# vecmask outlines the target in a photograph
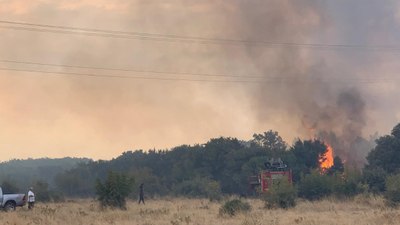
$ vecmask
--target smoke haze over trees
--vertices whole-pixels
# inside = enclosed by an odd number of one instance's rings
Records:
[[[8,149],[2,156],[4,161],[11,158],[85,156],[97,159],[110,159],[125,149],[165,149],[184,143],[188,144],[203,143],[213,137],[230,136],[246,139],[254,132],[261,132],[267,127],[278,131],[288,141],[298,138],[309,139],[315,136],[329,141],[342,159],[361,165],[366,152],[361,151],[375,132],[386,133],[400,117],[398,99],[398,49],[400,37],[399,2],[394,0],[377,1],[373,0],[329,1],[284,0],[214,1],[177,0],[150,2],[146,0],[125,0],[41,1],[7,0],[0,5],[0,20],[22,21],[33,23],[102,29],[216,39],[210,43],[134,40],[4,29],[0,29],[0,58],[5,59],[45,63],[171,72],[173,74],[135,73],[136,76],[167,78],[227,80],[250,80],[256,82],[174,82],[58,76],[0,71],[0,122],[4,128],[0,133],[0,149]],[[132,75],[132,72],[123,72],[31,65],[1,62],[1,66],[6,68],[118,75]],[[220,77],[188,76],[182,73],[235,75],[239,77]],[[226,40],[243,40],[238,43]]]
[[[297,140],[290,146],[281,138],[277,132],[271,130],[260,134],[254,134],[254,139],[247,141],[231,138],[222,137],[213,139],[204,144],[191,146],[187,145],[179,146],[169,150],[129,151],[109,161],[93,161],[85,159],[65,159],[15,160],[1,165],[3,175],[0,180],[1,184],[10,191],[23,190],[28,186],[45,187],[45,191],[40,194],[49,200],[64,197],[93,197],[96,191],[95,184],[106,180],[109,173],[113,172],[134,178],[136,184],[146,183],[146,196],[167,196],[207,197],[211,199],[219,199],[222,194],[246,195],[250,193],[249,186],[249,177],[256,174],[265,169],[265,162],[272,158],[281,158],[293,172],[293,181],[302,187],[300,194],[306,198],[315,199],[332,194],[339,196],[352,196],[363,191],[378,193],[384,193],[386,176],[397,173],[399,163],[395,153],[400,149],[398,145],[399,125],[393,128],[392,134],[377,138],[377,146],[368,154],[368,163],[361,174],[354,164],[346,163],[344,168],[343,162],[337,155],[334,159],[334,165],[329,169],[325,171],[320,168],[320,164],[328,147],[321,141],[316,139],[308,140]],[[323,193],[313,193],[306,190],[321,190],[323,184]],[[52,171],[51,176],[47,173],[39,173],[44,169]],[[368,190],[362,189],[362,184],[368,185]],[[131,197],[137,196],[136,189]],[[32,179],[23,180],[28,177]]]

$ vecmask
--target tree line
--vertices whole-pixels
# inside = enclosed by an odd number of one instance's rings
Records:
[[[263,163],[272,158],[281,158],[292,170],[296,192],[300,196],[312,200],[332,194],[344,196],[350,196],[361,192],[384,193],[388,188],[387,179],[398,173],[400,168],[400,123],[389,134],[376,139],[376,147],[371,150],[367,158],[368,163],[364,168],[360,169],[345,168],[342,161],[339,157],[335,157],[333,167],[323,172],[319,167],[327,150],[325,143],[319,139],[302,140],[298,139],[290,146],[281,138],[277,132],[272,130],[259,134],[255,134],[250,142],[228,137],[213,138],[204,144],[178,146],[169,150],[128,151],[111,160],[87,161],[59,173],[54,176],[50,186],[45,182],[41,183],[43,190],[43,185],[56,196],[75,197],[94,197],[102,183],[106,181],[110,173],[122,174],[129,178],[130,184],[136,184],[145,183],[146,196],[167,196],[207,197],[211,199],[217,199],[222,195],[248,195],[249,191],[248,180],[250,176],[255,175],[265,168]],[[132,197],[137,196],[137,191],[134,187]],[[311,196],[309,190],[315,190]],[[53,198],[51,193],[49,199]]]

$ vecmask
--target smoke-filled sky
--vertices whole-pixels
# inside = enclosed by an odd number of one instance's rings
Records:
[[[122,38],[31,30],[24,29],[33,27],[0,23],[0,69],[32,70],[115,76],[136,76],[155,79],[132,79],[0,70],[0,159],[74,156],[108,160],[127,150],[174,147],[183,144],[203,143],[213,137],[231,136],[246,140],[251,139],[252,134],[272,129],[278,131],[289,144],[297,137],[308,138],[312,135],[332,133],[341,143],[338,152],[346,158],[356,137],[368,138],[372,133],[387,134],[400,120],[399,88],[400,80],[400,3],[395,0],[340,0],[334,1],[316,0],[92,0],[0,0],[0,21],[6,21],[163,35],[176,35],[170,42],[163,36],[157,40],[142,38]],[[72,68],[65,65],[164,72],[160,73]],[[182,36],[212,39],[203,43],[196,41],[182,41]],[[65,66],[49,66],[4,62],[11,61],[64,65]],[[213,77],[208,75],[229,75]]]

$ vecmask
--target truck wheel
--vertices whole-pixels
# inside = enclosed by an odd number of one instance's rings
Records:
[[[10,201],[6,203],[4,207],[4,210],[8,212],[11,211],[15,211],[16,207],[16,204],[13,202]]]

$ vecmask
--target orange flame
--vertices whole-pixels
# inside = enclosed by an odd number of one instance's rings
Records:
[[[324,170],[331,168],[333,165],[333,148],[329,144],[325,144],[327,148],[327,150],[325,154],[321,158],[319,161],[320,161],[320,167],[323,171]]]

